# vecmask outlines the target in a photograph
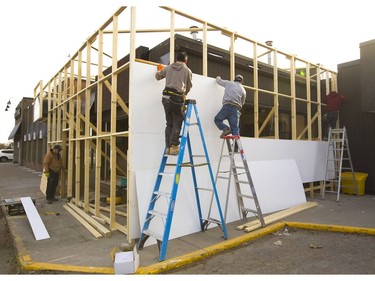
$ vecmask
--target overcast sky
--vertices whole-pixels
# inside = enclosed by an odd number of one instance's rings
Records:
[[[41,79],[46,82],[56,74],[68,60],[68,54],[75,54],[84,41],[98,29],[120,6],[136,5],[166,5],[230,30],[235,31],[259,42],[271,40],[276,48],[286,53],[295,54],[300,58],[315,63],[319,63],[336,72],[338,64],[359,59],[359,44],[375,39],[373,10],[368,0],[343,0],[339,1],[331,0],[300,1],[292,0],[263,0],[199,1],[195,0],[187,1],[129,1],[67,0],[61,1],[33,0],[3,1],[0,11],[1,42],[0,47],[1,68],[0,73],[1,88],[0,101],[0,119],[2,123],[0,133],[0,143],[8,143],[8,137],[14,126],[14,108],[23,97],[33,97],[33,89]],[[10,111],[4,112],[9,99],[12,103]]]

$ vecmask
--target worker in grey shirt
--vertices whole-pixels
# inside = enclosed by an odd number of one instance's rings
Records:
[[[185,97],[192,87],[192,72],[186,65],[188,58],[187,54],[185,52],[181,52],[176,55],[176,61],[170,65],[166,66],[165,68],[158,66],[158,71],[155,75],[156,80],[166,79],[166,83],[162,95],[162,103],[164,107],[166,119],[165,137],[166,149],[166,154],[174,155],[178,155],[179,151],[179,143],[180,145],[179,137],[184,116],[183,108],[185,99]]]
[[[246,91],[242,85],[243,81],[243,75],[236,75],[234,81],[222,80],[220,76],[216,77],[216,82],[221,86],[225,88],[224,93],[223,99],[222,103],[223,105],[221,109],[215,117],[214,121],[217,127],[222,131],[221,138],[232,133],[232,135],[239,135],[239,123],[240,111],[242,107],[245,102],[246,96]],[[223,123],[224,119],[228,121],[230,127]]]

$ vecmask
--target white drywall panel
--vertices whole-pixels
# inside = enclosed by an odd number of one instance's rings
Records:
[[[284,160],[262,161],[249,161],[249,167],[259,202],[263,213],[265,214],[289,208],[306,202],[306,198],[298,168],[294,159],[288,159]]]
[[[269,160],[292,159],[296,161],[301,177],[303,183],[324,180],[325,175],[326,155],[328,147],[327,142],[312,141],[284,140],[254,139],[256,138],[241,138],[244,149],[249,160]]]
[[[136,62],[133,66],[130,95],[129,126],[130,135],[129,140],[129,156],[131,160],[130,173],[135,176],[135,182],[130,188],[134,191],[131,200],[138,199],[138,206],[131,204],[130,208],[140,208],[131,212],[131,222],[140,219],[142,225],[154,184],[164,148],[165,115],[161,101],[161,94],[165,84],[165,80],[157,81],[155,78],[156,66]],[[327,142],[280,140],[258,139],[241,137],[248,161],[281,160],[287,160],[294,159],[303,183],[308,182],[323,180],[325,175],[325,164],[327,148]],[[215,79],[193,74],[193,87],[187,98],[197,100],[197,106],[214,174],[216,173],[222,142],[219,136],[221,132],[216,127],[213,120],[216,114],[220,110],[224,89],[217,84]],[[185,181],[190,180],[190,171],[182,171],[189,176],[186,180],[182,174],[179,192],[179,198],[183,198],[176,207],[185,210],[196,210],[194,197],[185,196],[184,192],[189,192],[192,186],[184,187]],[[190,135],[194,147],[201,144],[196,129],[191,128]],[[140,226],[136,226],[130,234],[130,238],[138,238]],[[238,212],[228,212],[227,220],[232,220],[238,216]],[[175,231],[180,232],[173,225],[171,237]],[[201,177],[209,177],[206,170]],[[219,192],[225,191],[218,187]],[[231,194],[231,200],[236,197]],[[263,175],[268,177],[269,173]],[[193,217],[190,213],[188,217]],[[194,207],[189,209],[190,205]]]
[[[132,156],[132,170],[152,168],[159,164],[161,155],[164,145],[165,116],[161,100],[161,95],[166,80],[156,81],[155,77],[156,67],[148,64],[136,63],[132,84],[130,115],[130,131],[132,135],[130,152]],[[325,175],[326,154],[328,149],[328,142],[287,140],[261,139],[242,137],[242,142],[249,160],[268,160],[295,159],[301,175],[302,182],[309,182],[323,180]],[[216,127],[213,120],[220,108],[224,91],[222,87],[217,85],[215,79],[193,74],[193,86],[188,98],[197,100],[197,106],[210,156],[213,162],[218,160],[222,142],[218,137],[221,133]],[[198,131],[194,131],[190,135],[196,135]],[[147,155],[147,161],[144,160]]]
[[[45,239],[50,238],[50,237],[46,228],[35,206],[30,197],[23,197],[21,198],[20,198],[30,224],[36,240],[41,240]]]
[[[293,159],[286,160],[266,161],[255,161],[249,162],[249,168],[261,209],[263,214],[271,213],[292,207],[306,202],[305,194],[297,166]],[[194,192],[193,184],[190,169],[186,169],[181,174],[181,179],[176,200],[175,208],[171,230],[170,239],[183,236],[192,233],[200,231],[200,224]],[[136,173],[136,177],[139,203],[140,225],[144,223],[157,174],[157,170],[144,170]],[[235,192],[234,184],[232,183],[230,190],[227,215],[226,220],[227,223],[241,219]],[[208,192],[200,191],[200,199],[202,211],[202,217],[207,219],[211,198]],[[217,181],[217,188],[223,213],[225,212],[227,185],[227,181]],[[202,170],[197,170],[197,174],[198,186],[208,187],[210,182],[207,175]],[[155,218],[149,228],[157,233],[163,233],[163,222]],[[172,179],[163,180],[160,186],[161,190],[170,191],[172,184]],[[254,201],[244,198],[244,206],[251,209],[256,209]],[[245,184],[241,184],[241,193],[251,195],[250,187]],[[220,218],[217,211],[215,204],[210,217],[218,219]],[[164,209],[159,206],[155,206],[155,209],[166,213],[166,209]],[[155,241],[147,241],[146,246],[155,243]],[[239,180],[246,180],[245,175],[241,175]],[[164,207],[167,208],[166,200],[160,199],[164,203]],[[254,216],[251,212],[248,217]],[[217,225],[210,225],[211,228]],[[173,167],[168,170],[174,170]],[[139,196],[140,192],[143,196]]]

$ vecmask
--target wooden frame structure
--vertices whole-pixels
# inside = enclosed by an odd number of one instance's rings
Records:
[[[208,44],[218,38],[223,42],[229,43],[230,57],[230,79],[234,78],[236,70],[236,54],[240,53],[251,58],[248,81],[252,82],[244,86],[253,99],[254,136],[261,139],[265,127],[272,123],[274,128],[274,135],[266,138],[280,139],[280,104],[288,104],[291,129],[291,140],[322,140],[322,106],[321,95],[337,88],[336,73],[327,69],[320,65],[311,63],[290,54],[282,52],[271,46],[253,40],[242,35],[168,7],[153,8],[164,15],[152,17],[156,19],[162,19],[159,24],[148,23],[152,28],[144,27],[143,19],[146,17],[137,13],[143,8],[127,7],[120,7],[94,34],[90,36],[62,68],[45,85],[40,81],[34,91],[34,96],[43,106],[43,100],[48,100],[48,131],[47,142],[49,146],[59,143],[63,148],[64,168],[61,184],[61,195],[74,199],[74,204],[83,208],[84,212],[89,213],[107,222],[111,231],[118,230],[129,236],[132,225],[129,214],[131,209],[119,210],[115,202],[119,176],[127,178],[129,187],[133,180],[130,172],[133,160],[127,157],[127,150],[132,148],[131,121],[128,117],[129,111],[133,110],[131,100],[126,99],[126,91],[119,86],[119,75],[125,71],[132,78],[132,63],[136,60],[136,48],[144,39],[150,40],[152,34],[167,34],[170,40],[169,60],[174,61],[174,34],[200,32],[204,35],[201,41],[202,49],[202,76],[208,76],[209,61]],[[109,208],[102,208],[101,203],[102,180],[106,175],[109,180]],[[268,115],[260,121],[259,100],[265,96],[271,97],[272,102]],[[272,84],[262,85],[259,81],[259,72],[263,64],[268,64]],[[288,88],[279,89],[280,72],[290,81]],[[128,61],[119,66],[119,59],[128,55]],[[130,204],[129,200],[132,190],[128,189],[126,206]],[[126,87],[129,94],[133,89],[128,80]],[[312,183],[309,189],[312,195],[316,188]],[[297,85],[304,85],[303,94]],[[141,61],[155,65],[159,62]],[[297,108],[303,108],[301,116]],[[106,107],[106,100],[110,101]]]

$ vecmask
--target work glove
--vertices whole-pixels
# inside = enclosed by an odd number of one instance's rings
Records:
[[[162,71],[164,68],[165,67],[161,64],[160,64],[158,65],[157,66],[157,71]]]
[[[50,174],[49,172],[44,172],[44,174],[47,178],[51,175]]]

